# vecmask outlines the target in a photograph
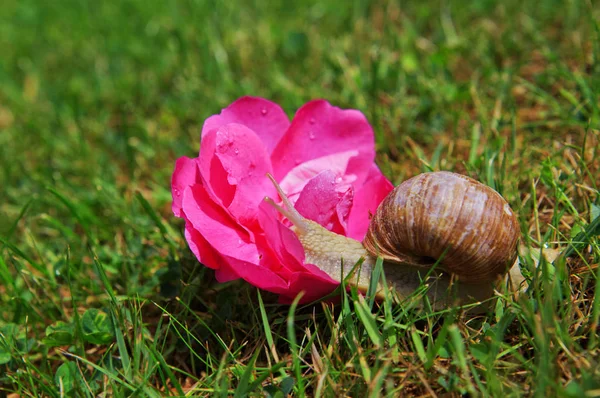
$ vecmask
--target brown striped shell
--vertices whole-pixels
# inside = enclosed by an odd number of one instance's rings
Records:
[[[441,269],[458,276],[461,281],[475,283],[495,280],[498,276],[506,273],[516,259],[519,228],[516,216],[502,196],[489,187],[465,176],[449,172],[433,172],[418,175],[404,182],[393,190],[379,206],[371,222],[363,244],[369,253],[375,256],[380,255],[386,260],[419,267],[431,267],[438,261]]]

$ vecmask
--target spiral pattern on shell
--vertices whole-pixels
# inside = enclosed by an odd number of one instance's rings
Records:
[[[393,190],[379,206],[372,220],[363,243],[368,252],[374,256],[380,255],[386,260],[421,267],[430,267],[440,259],[440,268],[457,276],[462,282],[475,283],[494,280],[509,269],[516,259],[519,228],[516,216],[502,196],[491,188],[468,177],[450,172],[433,172],[418,175],[404,182]]]

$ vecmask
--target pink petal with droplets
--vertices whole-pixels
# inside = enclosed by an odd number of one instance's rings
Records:
[[[348,229],[348,224],[354,199],[354,191],[351,186],[348,190],[343,193],[343,196],[336,206],[335,210],[335,214],[337,221],[335,224],[339,225],[339,229],[331,229],[335,232],[346,236]]]
[[[326,170],[314,177],[307,183],[296,201],[295,206],[299,213],[305,217],[318,223],[331,231],[341,234],[345,234],[346,222],[352,202],[352,187],[345,186],[346,191],[340,192],[337,181],[338,177],[333,172]]]
[[[339,181],[348,184],[355,182],[357,176],[346,172],[350,159],[358,155],[358,151],[354,150],[349,151],[337,153],[318,158],[302,163],[294,168],[281,180],[280,185],[283,190],[288,194],[288,198],[294,203],[302,190],[309,181],[318,174],[326,170],[333,172],[338,177]],[[347,190],[347,186],[343,189]]]
[[[295,167],[305,162],[332,154],[354,150],[359,153],[349,161],[346,173],[357,175],[357,183],[361,185],[375,156],[373,130],[362,113],[355,110],[343,110],[333,106],[323,100],[316,100],[308,103],[298,110],[289,129],[280,141],[271,156],[276,180],[280,180]]]
[[[171,182],[172,196],[173,200],[172,207],[173,212],[177,217],[181,217],[181,204],[184,190],[189,186],[199,183],[201,183],[197,163],[197,159],[192,159],[185,157],[181,157],[176,162],[174,171],[172,175]]]
[[[235,193],[235,186],[227,183],[227,172],[224,168],[220,160],[216,155],[217,133],[213,131],[205,137],[202,141],[200,149],[200,154],[198,158],[199,170],[206,189],[214,201],[226,208],[230,205],[233,200]]]
[[[244,126],[237,124],[228,124],[210,132],[203,139],[200,152],[200,171],[204,180],[209,181],[207,185],[211,191],[212,196],[225,207],[236,220],[246,227],[252,229],[257,221],[258,207],[265,195],[272,196],[275,191],[270,181],[264,176],[272,171],[270,160],[265,148],[258,136],[251,130]]]
[[[393,185],[381,172],[377,166],[374,164],[370,167],[368,176],[364,184],[355,192],[353,204],[348,221],[348,227],[347,236],[362,241],[367,231],[370,220],[370,215],[374,214],[378,206],[383,200],[393,189]]]
[[[205,122],[202,129],[202,138],[209,132],[227,124],[235,123],[244,125],[255,132],[264,144],[268,153],[271,153],[282,136],[286,131],[290,124],[288,117],[279,105],[262,98],[252,97],[247,96],[239,99],[226,108],[222,110],[220,114],[209,117]]]

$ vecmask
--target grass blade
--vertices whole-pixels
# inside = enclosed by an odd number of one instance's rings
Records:
[[[358,301],[355,301],[355,310],[356,314],[362,323],[369,337],[374,345],[378,348],[383,346],[383,335],[379,332],[377,322],[375,317],[372,313],[368,305],[365,301],[362,296],[358,295]]]
[[[294,317],[297,306],[303,295],[302,291],[293,301],[288,312],[286,324],[287,324],[287,335],[291,353],[292,353],[292,367],[296,380],[296,394],[299,396],[303,396],[305,391],[304,382],[302,375],[302,371],[300,363],[300,348],[297,343],[296,337]]]

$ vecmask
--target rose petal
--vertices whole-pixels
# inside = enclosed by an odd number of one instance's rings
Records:
[[[206,241],[237,274],[253,285],[277,293],[282,293],[288,291],[288,283],[267,267],[258,265],[261,259],[259,252],[255,244],[251,241],[248,233],[239,225],[217,204],[212,200],[201,184],[186,188],[183,195],[182,208],[187,219],[198,233],[203,236]]]
[[[199,262],[208,267],[215,270],[215,276],[218,282],[222,283],[241,278],[230,266],[210,245],[199,232],[194,229],[192,224],[186,221],[185,236],[191,250],[195,255]]]
[[[350,187],[347,191],[343,193],[343,196],[336,206],[335,210],[336,222],[339,228],[332,229],[332,231],[347,236],[349,217],[351,213],[351,209],[353,206],[354,194],[354,190]]]
[[[221,204],[228,209],[231,215],[243,225],[250,228],[256,223],[258,212],[258,206],[265,196],[273,196],[275,191],[272,185],[265,175],[272,172],[271,164],[264,145],[253,131],[244,126],[237,124],[228,124],[210,132],[203,138],[200,154],[200,171],[204,179],[209,181],[208,185]]]
[[[185,157],[181,157],[176,162],[174,171],[171,180],[172,196],[173,200],[172,207],[173,212],[177,217],[181,217],[181,204],[183,192],[187,187],[201,182],[199,172],[198,174],[197,159],[192,159]]]
[[[227,256],[223,256],[224,258],[240,277],[254,286],[278,294],[287,294],[289,291],[289,287],[287,282],[277,274],[271,271],[267,268],[250,262]]]
[[[370,215],[374,214],[378,206],[382,201],[393,189],[393,185],[381,172],[377,166],[374,164],[370,167],[368,176],[363,185],[355,192],[353,204],[348,220],[347,236],[360,241],[363,239],[366,234],[370,220]]]
[[[255,246],[250,240],[248,233],[242,228],[217,204],[212,201],[203,186],[199,185],[186,188],[183,195],[182,208],[185,214],[186,219],[192,224],[194,230],[201,234],[212,248],[222,255],[233,253],[238,256],[237,258],[258,263],[258,253]]]
[[[295,233],[278,221],[277,211],[267,203],[263,201],[259,207],[259,221],[264,233],[268,245],[274,252],[280,263],[286,268],[292,271],[298,272],[302,271],[307,272],[303,264],[305,257],[304,249]]]
[[[224,167],[219,158],[215,155],[217,143],[217,133],[214,131],[203,138],[200,149],[200,154],[198,159],[199,165],[199,170],[205,186],[214,201],[220,204],[225,208],[229,206],[233,200],[235,193],[235,186],[231,185],[227,182],[227,172]]]
[[[220,268],[222,261],[219,255],[199,232],[195,230],[191,222],[186,220],[185,231],[185,237],[191,250],[198,260],[200,262],[204,265],[212,269],[216,269]]]
[[[235,123],[244,125],[255,132],[264,144],[268,153],[271,153],[282,136],[286,131],[290,124],[288,117],[279,105],[262,98],[252,97],[247,96],[239,99],[226,108],[222,110],[220,114],[209,117],[205,122],[202,129],[202,138],[209,132],[227,124]]]
[[[361,185],[375,156],[373,130],[362,113],[355,110],[345,110],[332,106],[324,100],[316,100],[308,103],[298,110],[288,131],[275,148],[271,157],[276,179],[280,180],[291,170],[302,163],[310,160],[337,153],[354,150],[359,153],[349,161],[346,173],[357,175],[357,183]]]
[[[215,271],[215,279],[220,283],[224,283],[238,279],[240,279],[240,277],[230,265],[223,260],[223,266],[216,270]]]
[[[354,150],[333,154],[318,158],[302,163],[294,168],[281,180],[280,185],[283,190],[287,193],[289,199],[294,203],[300,193],[311,178],[326,170],[332,171],[340,180],[338,181],[348,184],[355,182],[357,176],[346,173],[350,159],[358,155],[358,151]]]
[[[339,282],[335,281],[322,271],[313,266],[314,267],[311,273],[305,272],[301,272],[293,273],[290,278],[290,284],[288,293],[281,295],[278,301],[283,304],[290,304],[301,291],[305,293],[300,301],[301,304],[313,302],[331,293],[339,286]]]
[[[331,231],[341,234],[345,234],[346,222],[352,202],[352,187],[346,187],[346,191],[342,192],[338,191],[337,177],[333,172],[326,170],[310,180],[305,186],[297,200],[295,206],[299,213],[305,217],[318,223]]]

